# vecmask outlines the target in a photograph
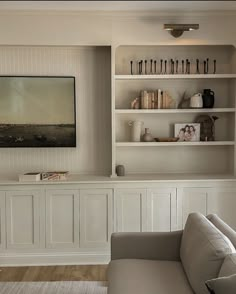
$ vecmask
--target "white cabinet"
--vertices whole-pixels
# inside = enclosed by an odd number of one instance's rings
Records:
[[[235,230],[236,230],[236,189],[234,188],[221,188],[215,189],[215,188],[210,190],[212,191],[209,193],[207,205],[208,209],[207,213],[214,213],[218,215],[221,218]]]
[[[34,190],[31,191],[27,190],[22,191],[10,191],[6,192],[6,216],[7,226],[7,248],[12,249],[23,248],[21,249],[30,248],[39,248],[40,244],[39,235],[40,237],[40,191]]]
[[[195,212],[199,212],[203,214],[203,215],[207,215],[207,205],[210,188],[194,188],[191,187],[187,188],[179,188],[177,193],[178,193],[179,212],[180,220],[180,227],[184,227],[185,224],[189,213]]]
[[[0,190],[0,249],[4,249],[6,246],[6,231],[5,210],[5,192],[1,192]]]
[[[116,199],[116,215],[117,223],[116,230],[120,232],[137,232],[148,231],[159,232],[175,230],[177,225],[177,216],[176,212],[177,208],[176,188],[165,188],[143,189],[134,189],[116,189],[115,195]]]
[[[128,189],[116,189],[115,193],[116,221],[116,231],[121,232],[139,232],[146,231],[147,228],[146,223],[146,217],[147,213],[146,208],[146,198],[147,196],[146,189]]]
[[[109,246],[110,240],[110,236],[112,232],[112,189],[100,189],[62,190],[46,190],[46,247],[49,248],[61,249],[72,248],[105,248]]]
[[[184,227],[189,213],[194,212],[199,212],[205,215],[213,213],[218,215],[221,218],[234,229],[236,229],[236,216],[235,212],[236,202],[236,189],[234,188],[218,187],[220,188],[194,188],[190,187],[188,188],[180,188],[177,190],[179,207],[178,212],[182,222],[182,227]]]
[[[74,184],[66,183],[41,185],[34,184],[35,190],[32,184],[21,185],[15,190],[7,186],[0,191],[0,263],[6,265],[32,264],[101,263],[108,262],[110,257],[110,237],[113,232],[167,232],[183,228],[190,212],[199,212],[205,215],[215,213],[236,230],[236,185],[231,181],[222,185],[218,182],[207,183],[198,181],[194,183],[184,182],[148,182],[122,183],[115,181],[114,185],[110,181],[106,184]]]
[[[62,189],[58,190],[47,190],[46,193],[46,248],[66,248],[75,247],[79,245],[79,194],[78,190],[65,190]]]
[[[175,230],[177,226],[177,215],[176,211],[177,207],[176,188],[160,188],[156,189],[148,189],[147,196],[147,230],[155,232],[165,232]]]
[[[113,216],[112,209],[112,195],[113,197],[112,189],[88,189],[84,190],[80,190],[80,248],[105,248],[109,247],[110,243],[110,236],[112,232],[112,220]]]

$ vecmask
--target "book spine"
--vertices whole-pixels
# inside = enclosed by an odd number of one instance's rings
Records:
[[[163,109],[166,109],[166,91],[163,91]]]
[[[146,91],[141,91],[141,108],[144,109],[148,109],[148,99],[149,101],[148,92]]]
[[[150,109],[154,109],[154,92],[152,91],[153,92],[149,92],[148,95],[149,99],[148,100],[148,108]]]
[[[157,109],[158,109],[158,93],[157,89],[154,93],[154,108]]]
[[[157,90],[158,94],[157,97],[158,95],[158,109],[161,109],[162,107],[162,98],[161,89],[159,89]]]

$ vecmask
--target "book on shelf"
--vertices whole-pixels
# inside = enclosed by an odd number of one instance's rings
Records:
[[[40,181],[41,179],[41,173],[35,172],[31,172],[27,173],[19,175],[19,181],[22,182],[29,182]]]

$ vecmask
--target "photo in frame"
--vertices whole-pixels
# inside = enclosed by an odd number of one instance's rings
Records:
[[[176,124],[175,125],[174,131],[174,135],[177,139],[178,137],[178,142],[186,142],[184,141],[191,142],[195,142],[200,141],[200,123],[186,123],[178,124],[180,123]]]

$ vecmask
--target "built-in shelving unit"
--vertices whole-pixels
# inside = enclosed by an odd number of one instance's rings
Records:
[[[175,46],[139,46],[130,45],[117,47],[114,59],[115,68],[113,78],[114,87],[112,109],[113,124],[112,170],[112,175],[115,175],[115,168],[117,164],[124,164],[127,174],[169,173],[174,174],[210,174],[235,175],[235,136],[236,130],[235,126],[236,98],[236,51],[234,47],[229,45],[211,46],[207,45]],[[214,115],[219,118],[215,124],[215,141],[183,142],[131,142],[129,121],[138,120],[143,122],[143,127],[149,128],[154,138],[174,137],[174,123],[194,123],[199,115]],[[168,91],[175,100],[175,107],[168,109],[131,109],[131,101],[140,95],[141,90],[151,91],[161,89]],[[178,105],[184,93],[189,97],[196,93],[203,92],[203,89],[212,89],[215,93],[215,101],[214,108],[188,109],[179,109]],[[190,74],[181,74],[180,71],[171,75],[168,63],[166,74],[160,74],[160,59],[167,60],[172,58],[180,60],[188,58],[191,62]],[[151,60],[157,60],[156,74],[137,74],[137,61],[142,60]],[[209,74],[203,74],[203,61],[209,57]],[[200,74],[196,74],[196,58],[200,59]],[[213,74],[213,60],[217,61],[217,72]],[[130,60],[133,61],[133,74],[130,74]]]

